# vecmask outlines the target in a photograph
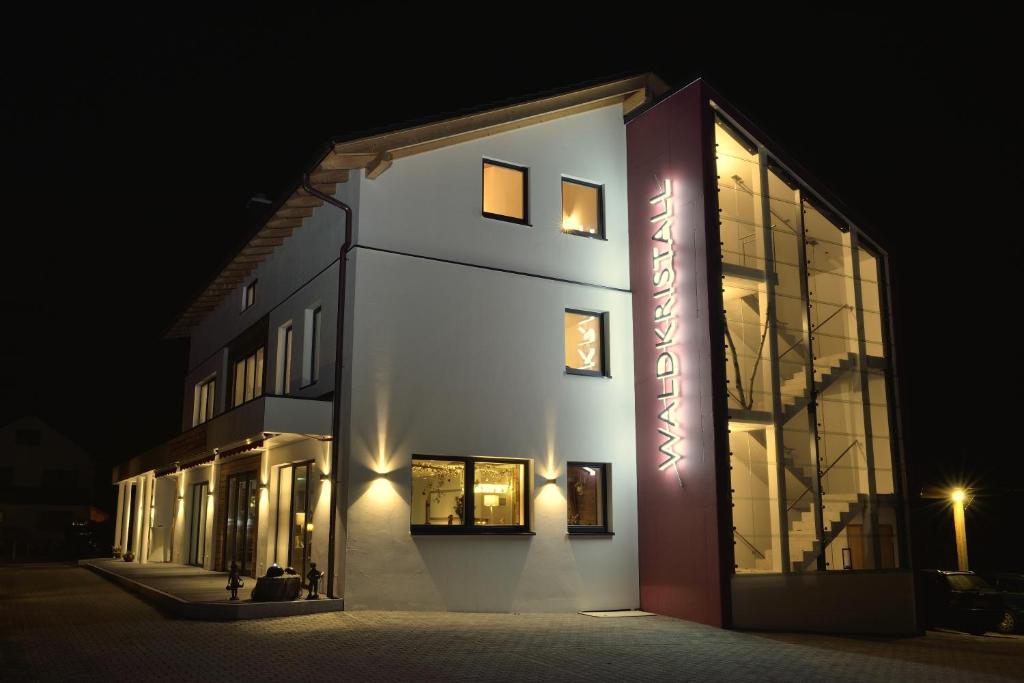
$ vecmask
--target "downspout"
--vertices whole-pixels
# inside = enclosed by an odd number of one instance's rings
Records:
[[[345,212],[345,235],[339,256],[337,325],[335,345],[334,406],[332,414],[331,439],[331,469],[329,480],[331,484],[329,534],[328,545],[327,592],[328,598],[334,598],[335,560],[335,544],[339,472],[341,459],[340,411],[343,374],[343,359],[344,317],[346,290],[346,269],[347,253],[352,241],[352,210],[350,206],[318,190],[311,185],[308,172],[303,174],[302,187],[307,193]]]

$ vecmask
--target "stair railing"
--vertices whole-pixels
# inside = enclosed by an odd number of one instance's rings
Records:
[[[819,473],[819,478],[823,478],[851,449],[859,443],[859,440],[855,439],[827,468]],[[805,490],[800,495],[787,509],[786,512],[792,510],[811,489],[805,486]]]
[[[739,532],[735,529],[733,529],[734,535],[738,538],[754,553],[761,559],[766,559],[766,556]]]

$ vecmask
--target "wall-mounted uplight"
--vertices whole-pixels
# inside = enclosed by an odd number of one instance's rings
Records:
[[[330,475],[326,473],[320,473],[319,478],[321,482],[328,481],[329,481],[330,477]]]
[[[179,501],[185,500],[183,495],[179,495],[175,498]]]
[[[558,477],[554,477],[550,478],[546,478],[545,481],[546,484],[557,484],[558,479],[556,478]]]
[[[258,488],[262,490],[264,490],[268,488],[268,484],[265,482],[261,482]]]

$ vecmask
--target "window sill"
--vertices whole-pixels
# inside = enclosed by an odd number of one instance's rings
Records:
[[[537,532],[516,530],[504,531],[487,531],[437,530],[411,529],[410,534],[414,536],[430,536],[463,537],[486,536],[535,536]]]
[[[565,534],[569,537],[578,538],[586,538],[590,537],[605,538],[614,536],[615,532],[601,531],[570,531]]]
[[[606,236],[602,234],[568,230],[562,230],[562,234],[573,237],[581,237],[601,241],[608,241]]]
[[[532,225],[528,219],[520,219],[513,217],[490,213],[482,212],[482,217],[503,222],[511,223],[527,227],[532,227]]]
[[[574,369],[567,366],[565,368],[565,374],[568,375],[602,378],[611,378],[611,376],[599,371],[591,371]]]

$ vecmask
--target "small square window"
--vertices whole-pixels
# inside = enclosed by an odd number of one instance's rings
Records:
[[[257,280],[254,280],[243,287],[242,298],[242,312],[254,305],[255,300]]]
[[[604,339],[605,315],[600,313],[566,309],[564,316],[564,335],[565,367],[567,373],[594,376],[607,376],[607,368]]]
[[[562,178],[562,231],[569,234],[604,239],[603,190],[601,186],[581,181]]]
[[[501,162],[483,160],[483,200],[482,213],[486,217],[526,224],[528,223],[528,169]]]
[[[609,467],[601,463],[570,463],[567,467],[567,524],[569,533],[609,533],[609,528],[607,513],[607,483]]]

